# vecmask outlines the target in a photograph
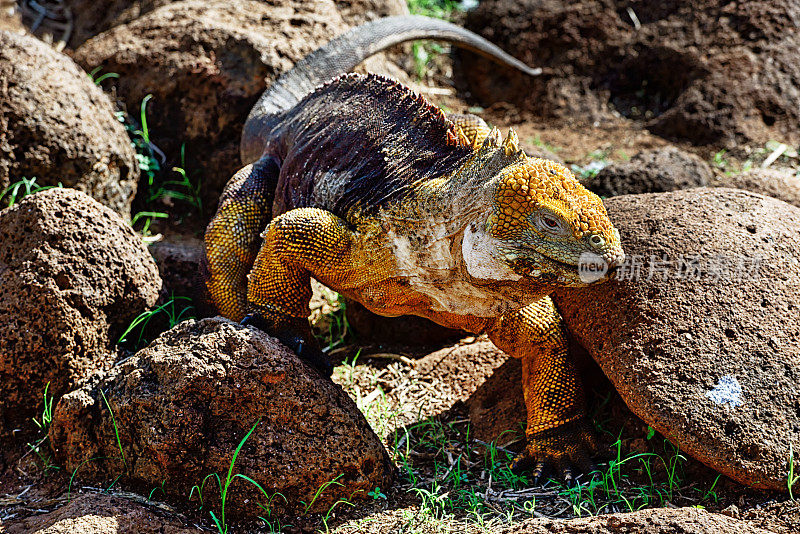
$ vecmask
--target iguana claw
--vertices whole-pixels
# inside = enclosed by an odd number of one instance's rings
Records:
[[[271,327],[270,323],[258,314],[254,313],[248,315],[242,320],[240,324],[253,326],[275,337],[283,344],[295,352],[295,354],[315,369],[325,378],[331,378],[333,371],[333,367],[328,357],[323,352],[300,336],[287,331],[281,331],[275,332]]]
[[[531,469],[534,484],[539,484],[547,480],[548,476],[552,474],[571,486],[581,474],[588,474],[598,471],[597,467],[590,457],[596,450],[595,436],[583,420],[528,435],[526,449],[514,458],[510,467],[513,473],[520,473]]]

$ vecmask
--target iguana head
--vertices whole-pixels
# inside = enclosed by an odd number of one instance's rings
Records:
[[[492,211],[486,222],[486,232],[495,239],[497,249],[493,254],[497,260],[503,262],[517,275],[559,285],[585,285],[587,276],[580,276],[578,266],[592,259],[610,268],[619,265],[624,259],[619,233],[613,226],[599,197],[585,189],[568,169],[554,162],[542,159],[522,157],[503,169],[495,183]]]

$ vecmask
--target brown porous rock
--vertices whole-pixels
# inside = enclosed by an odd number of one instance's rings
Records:
[[[216,472],[225,482],[236,449],[252,429],[236,459],[232,473],[240,473],[258,482],[272,498],[268,504],[260,490],[238,477],[226,496],[225,515],[254,518],[265,512],[257,504],[271,505],[273,515],[305,511],[307,503],[311,512],[328,510],[338,499],[362,499],[376,487],[389,487],[395,470],[384,447],[353,402],[340,388],[301,361],[295,354],[259,330],[219,318],[182,322],[99,380],[63,397],[56,407],[49,435],[59,461],[70,471],[77,468],[78,479],[99,481],[123,475],[123,483],[164,489],[168,499],[186,503],[194,487],[207,480],[202,496],[205,509],[220,511],[220,494],[213,479],[206,478]]]
[[[629,194],[652,193],[665,192],[709,185],[714,176],[710,166],[698,157],[673,147],[641,151],[627,162],[610,165],[600,170],[597,176],[584,183],[586,187],[600,196],[607,197]]]
[[[76,48],[91,38],[113,27],[128,23],[151,12],[160,7],[178,1],[176,0],[65,0],[64,2],[71,10],[74,21],[74,28],[69,43],[72,48]],[[388,16],[408,14],[408,8],[404,0],[334,0],[341,17],[347,24],[356,25],[366,21]]]
[[[722,175],[709,185],[741,189],[754,192],[773,197],[798,207],[800,207],[800,177],[795,173],[791,173],[774,169],[755,169],[743,173]]]
[[[797,463],[800,459],[800,304],[800,209],[776,199],[741,190],[721,188],[698,188],[675,192],[614,197],[605,201],[609,217],[620,232],[627,259],[610,281],[586,287],[557,290],[553,297],[568,327],[598,363],[632,411],[691,456],[739,482],[756,488],[784,490],[791,445]]]
[[[130,205],[136,190],[139,170],[130,140],[123,126],[116,117],[110,100],[72,60],[32,36],[0,31],[0,191],[23,178],[35,178],[38,185],[62,185],[83,191],[120,214],[126,220],[130,218]]]
[[[113,361],[115,336],[135,316],[155,303],[161,284],[156,266],[141,239],[118,215],[81,192],[72,189],[52,188],[24,198],[19,204],[0,212],[0,392],[0,414],[11,421],[26,418],[40,407],[39,400],[45,387],[49,383],[48,393],[57,397],[69,391],[77,381]]]

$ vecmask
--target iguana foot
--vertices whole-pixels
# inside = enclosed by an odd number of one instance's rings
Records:
[[[511,470],[515,473],[532,470],[534,485],[546,480],[551,473],[569,485],[575,482],[577,477],[583,474],[589,474],[598,470],[591,458],[597,449],[594,435],[589,426],[582,420],[528,435],[526,449],[515,457],[511,465]]]
[[[246,316],[241,322],[242,325],[251,325],[275,337],[283,344],[296,353],[298,357],[303,360],[319,372],[324,378],[330,378],[333,373],[333,367],[327,355],[322,352],[314,343],[306,340],[301,336],[286,330],[274,331],[270,322],[266,320],[259,314],[253,313]]]

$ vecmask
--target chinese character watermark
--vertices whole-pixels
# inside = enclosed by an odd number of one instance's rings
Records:
[[[728,255],[718,254],[711,256],[695,255],[682,255],[670,258],[664,255],[634,255],[627,255],[623,263],[619,265],[616,271],[609,273],[610,277],[623,281],[657,281],[674,280],[715,282],[724,281],[740,282],[758,280],[763,259],[761,256]]]

